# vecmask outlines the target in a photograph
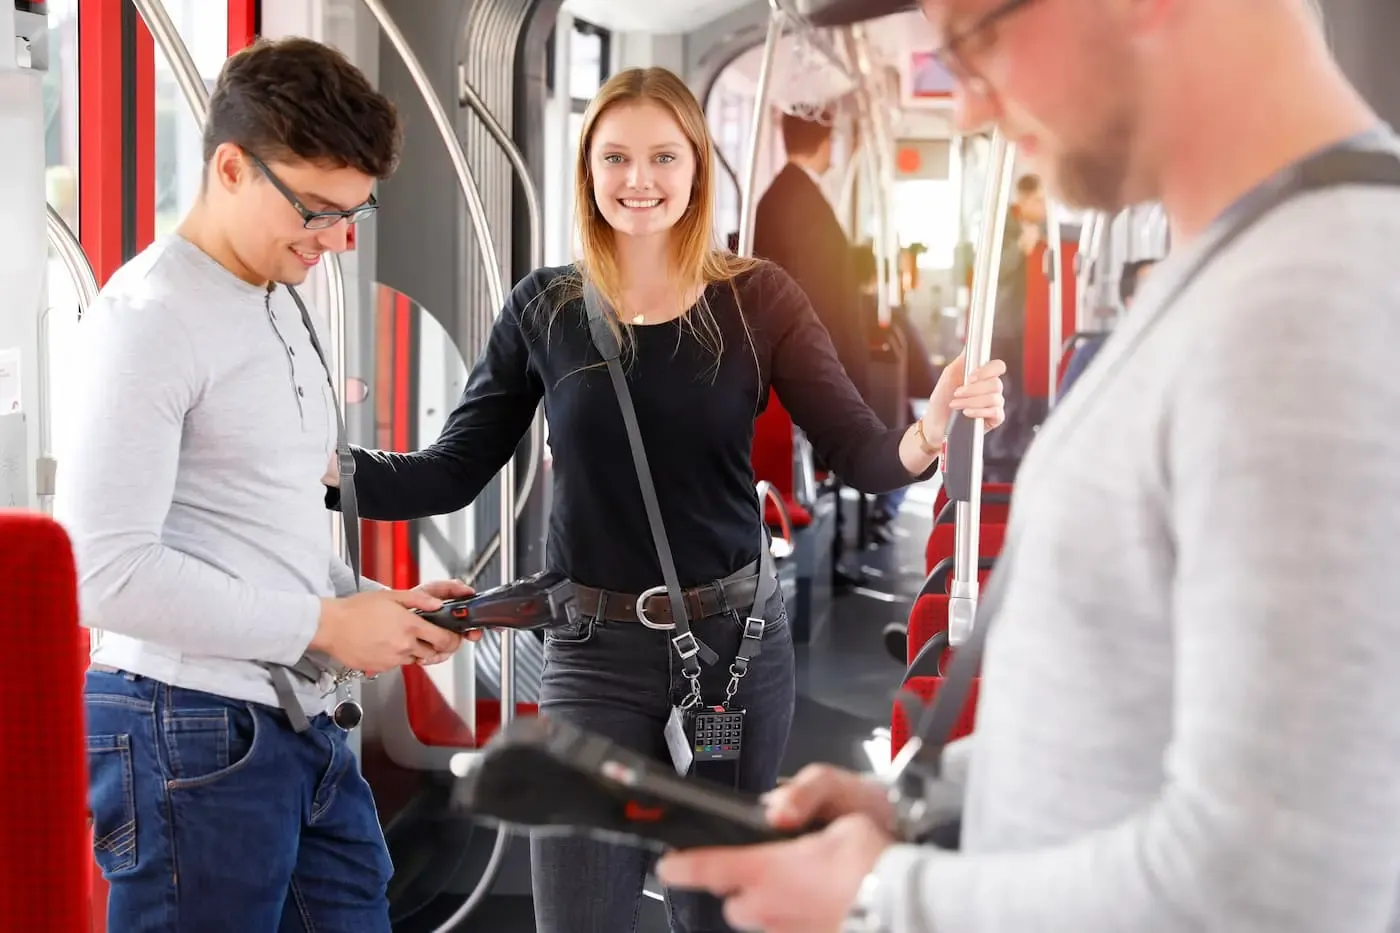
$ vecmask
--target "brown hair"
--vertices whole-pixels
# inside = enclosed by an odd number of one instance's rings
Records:
[[[584,276],[616,308],[622,291],[621,273],[615,254],[614,233],[596,204],[590,153],[597,121],[612,107],[646,100],[665,107],[673,116],[692,147],[695,160],[695,176],[688,206],[670,234],[672,272],[686,288],[722,283],[731,284],[741,274],[757,267],[759,262],[718,249],[713,225],[715,152],[702,108],[684,82],[671,71],[658,67],[627,69],[611,77],[593,98],[585,112],[576,161],[576,221],[581,245],[580,276],[566,276],[556,281],[563,292],[551,311],[551,319],[564,304],[581,296]],[[716,365],[723,350],[722,333],[703,296],[684,322],[715,355]],[[633,346],[632,326],[620,317],[615,322],[624,351]]]
[[[274,40],[261,39],[230,57],[221,70],[210,98],[208,119],[203,136],[203,158],[207,166],[220,144],[233,143],[266,162],[296,159],[340,168],[349,167],[382,181],[393,173],[399,162],[402,132],[396,109],[340,51],[322,43],[297,36]]]
[[[832,114],[825,110],[812,119],[784,112],[781,118],[781,129],[785,152],[789,155],[809,155],[813,153],[833,135]]]

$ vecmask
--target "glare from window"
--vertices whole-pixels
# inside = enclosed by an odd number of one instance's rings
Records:
[[[190,112],[189,107],[164,56],[155,54],[155,97],[156,101],[155,152],[155,236],[160,237],[170,234],[198,195],[203,173],[202,133]],[[228,54],[228,13],[226,0],[167,0],[166,7],[172,21],[186,45],[207,88],[211,89]]]
[[[928,250],[919,257],[919,267],[927,269],[952,269],[957,240],[958,210],[957,188],[954,183],[946,180],[917,179],[897,182],[891,202],[893,224],[899,243],[905,247],[919,242]]]

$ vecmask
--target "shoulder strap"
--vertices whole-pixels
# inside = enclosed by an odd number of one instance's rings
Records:
[[[620,363],[620,345],[609,319],[615,317],[591,282],[584,281],[584,299],[592,342],[606,362],[627,432],[630,448],[671,608],[676,632],[672,639],[688,677],[694,679],[700,672],[698,657],[708,665],[717,661],[717,655],[694,636],[691,631],[677,571],[662,520],[657,496],[629,387]]]
[[[1164,313],[1200,275],[1216,257],[1265,216],[1297,196],[1334,186],[1349,185],[1400,187],[1400,156],[1393,152],[1358,149],[1349,141],[1298,163],[1243,198],[1215,223],[1214,240],[1172,280],[1159,304]],[[941,773],[941,756],[955,728],[979,666],[993,616],[983,612],[968,639],[956,651],[941,689],[919,718],[914,734],[919,739],[912,757],[923,771],[935,777]],[[909,712],[920,700],[902,692],[898,700]],[[969,456],[971,451],[948,450],[954,458]],[[1004,578],[1011,568],[1009,564],[998,567],[997,575]],[[1011,558],[1015,550],[1009,540],[1002,553]],[[1172,274],[1165,266],[1157,275]]]
[[[337,464],[340,481],[341,514],[349,559],[357,592],[361,582],[361,563],[358,514],[354,483],[355,462],[348,444],[346,427],[331,369],[305,303],[294,288],[286,286],[300,313],[311,342],[324,368],[331,391],[331,403],[337,419]],[[305,732],[311,727],[297,697],[291,678],[290,670],[309,680],[318,680],[325,669],[310,656],[304,656],[291,668],[278,664],[266,664],[280,705],[295,732]]]
[[[354,483],[355,461],[348,444],[346,426],[339,402],[339,393],[333,379],[332,372],[306,305],[296,290],[288,285],[287,290],[298,307],[312,344],[325,370],[331,389],[331,402],[335,412],[337,424],[337,437],[336,446],[342,521],[350,564],[357,591],[361,581],[361,560],[357,500]]]

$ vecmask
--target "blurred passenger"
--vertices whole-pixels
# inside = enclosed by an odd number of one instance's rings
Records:
[[[1059,394],[1061,399],[1085,371],[1109,337],[1109,331],[1080,335],[1061,380]],[[1121,301],[1125,311],[1130,311],[1141,283],[1156,264],[1154,260],[1139,260],[1125,263],[1121,273],[1119,287]]]
[[[964,784],[961,834],[951,849],[897,844],[887,788],[838,769],[812,768],[768,797],[772,821],[793,829],[817,818],[826,828],[780,844],[676,854],[658,868],[665,883],[722,893],[733,925],[773,933],[1195,933],[1202,931],[1356,933],[1400,930],[1400,573],[1400,433],[1391,427],[1400,403],[1400,280],[1393,257],[1400,234],[1400,142],[1345,77],[1304,0],[1201,0],[1190,2],[923,0],[945,62],[958,79],[956,114],[963,130],[995,123],[1070,206],[1111,212],[1145,201],[1161,201],[1172,225],[1172,255],[1156,267],[1100,362],[1092,398],[1069,404],[1040,433],[1016,485],[1010,534],[976,620],[988,632],[973,734],[944,753],[944,775]]]

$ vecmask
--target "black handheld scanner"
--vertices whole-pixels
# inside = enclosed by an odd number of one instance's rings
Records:
[[[417,611],[425,620],[459,634],[478,628],[510,628],[520,630],[532,630],[564,625],[574,619],[577,613],[572,582],[558,571],[544,571],[460,600],[447,601],[435,612]]]
[[[622,841],[659,851],[710,846],[738,846],[780,841],[801,833],[780,831],[769,824],[760,798],[700,779],[682,778],[670,767],[607,739],[553,719],[534,717],[515,719],[494,736],[479,753],[464,754],[453,760],[455,809],[478,820],[531,828],[536,831],[585,835],[609,841]]]

